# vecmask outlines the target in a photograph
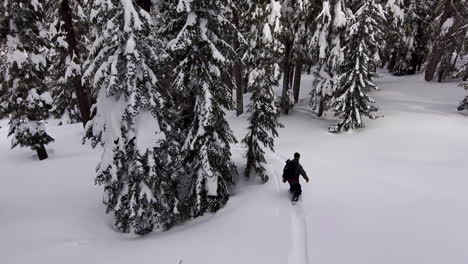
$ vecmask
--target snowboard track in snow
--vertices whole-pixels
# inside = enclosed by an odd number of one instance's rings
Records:
[[[291,237],[292,241],[288,259],[288,264],[296,264],[301,263],[308,264],[310,263],[308,251],[308,240],[307,235],[308,230],[307,221],[302,204],[302,194],[300,200],[294,205],[291,204]],[[281,194],[280,181],[280,176],[276,169],[270,167],[270,172],[273,176],[277,191]],[[270,155],[277,161],[278,165],[278,169],[282,169],[282,164],[285,163],[285,158],[281,156],[276,154]]]

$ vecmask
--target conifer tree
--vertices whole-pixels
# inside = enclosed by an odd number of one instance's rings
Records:
[[[450,72],[453,65],[453,54],[458,48],[462,47],[468,28],[466,27],[468,14],[468,0],[444,0],[439,2],[436,14],[437,19],[434,22],[434,40],[425,73],[425,80],[429,81],[433,80],[434,76],[438,74],[438,81],[442,81],[446,75]]]
[[[182,149],[183,160],[185,165],[186,178],[190,179],[189,187],[184,195],[184,199],[181,210],[190,217],[197,217],[208,211],[216,211],[226,204],[229,197],[228,187],[234,182],[233,173],[234,164],[231,160],[230,144],[236,141],[232,132],[225,118],[224,109],[233,109],[231,92],[235,87],[233,79],[229,72],[232,66],[235,50],[227,40],[238,34],[237,28],[225,17],[232,6],[232,2],[228,0],[199,0],[187,1],[164,1],[160,7],[163,13],[163,27],[160,31],[165,39],[171,40],[166,44],[171,60],[167,64],[174,65],[172,85],[172,90],[177,94],[179,110],[184,117],[180,126],[185,136]]]
[[[281,6],[279,2],[274,0],[266,0],[262,1],[258,1],[252,8],[249,14],[250,18],[251,29],[248,34],[248,41],[249,45],[246,55],[246,62],[256,66],[251,73],[249,81],[250,90],[253,91],[248,111],[250,113],[248,133],[242,142],[248,146],[247,156],[247,162],[245,174],[248,178],[254,171],[265,183],[269,179],[263,164],[266,163],[262,146],[274,150],[274,137],[278,136],[277,127],[280,125],[277,120],[279,112],[275,105],[275,97],[272,87],[278,84],[280,75],[278,61],[280,47],[280,43],[276,38],[280,30],[279,18],[281,14],[280,10]]]
[[[385,46],[383,56],[382,58],[384,66],[386,64],[390,72],[395,72],[395,68],[399,65],[397,62],[402,56],[406,56],[406,54],[400,54],[401,50],[407,47],[403,47],[405,44],[403,39],[404,35],[404,24],[405,20],[404,5],[403,0],[387,0],[384,6],[384,11],[386,15],[385,32]]]
[[[281,18],[280,18],[283,29],[278,36],[284,47],[282,55],[283,59],[282,63],[283,79],[282,89],[281,108],[286,115],[293,106],[295,102],[294,93],[294,89],[298,90],[299,88],[301,72],[303,54],[305,47],[303,46],[308,40],[309,33],[308,29],[314,26],[312,15],[313,15],[312,11],[315,11],[310,0],[293,1],[289,0],[280,1],[282,6],[281,11]],[[296,67],[298,71],[296,73]]]
[[[44,21],[45,17],[43,7],[45,1],[35,1],[25,0],[11,1],[7,0],[3,2],[5,16],[8,21],[6,52],[6,63],[4,75],[4,82],[2,86],[6,88],[6,110],[10,115],[10,127],[8,135],[12,137],[12,148],[17,146],[28,147],[37,152],[38,158],[42,160],[48,157],[45,146],[55,140],[45,132],[45,121],[49,116],[52,100],[44,81],[46,73],[45,43],[44,34],[45,36]]]
[[[161,44],[154,35],[154,22],[150,14],[138,6],[134,0],[111,0],[92,2],[91,18],[95,26],[96,35],[91,52],[85,64],[86,70],[83,76],[86,81],[92,85],[98,95],[94,118],[86,126],[86,138],[90,139],[94,146],[100,142],[103,146],[103,154],[97,170],[96,182],[104,186],[106,211],[114,214],[116,228],[123,232],[132,232],[143,234],[156,230],[167,230],[177,221],[177,197],[173,181],[175,173],[172,168],[173,155],[177,152],[177,145],[172,142],[170,132],[172,128],[167,110],[171,99],[164,95],[165,91],[158,79],[159,66],[161,62],[162,50]]]
[[[319,60],[315,74],[315,79],[313,83],[313,87],[311,94],[310,104],[314,112],[316,112],[318,117],[322,117],[323,113],[329,108],[330,101],[340,84],[340,68],[344,58],[342,50],[343,42],[343,34],[347,24],[347,20],[350,12],[345,8],[343,0],[324,0],[322,4],[322,10],[317,18],[317,31],[314,33],[312,45],[318,50],[318,56]]]
[[[434,0],[411,0],[405,5],[401,4],[402,6],[397,5],[388,9],[389,13],[389,23],[387,29],[388,45],[389,53],[387,54],[389,61],[388,70],[396,75],[414,74],[419,69],[427,57],[431,31],[429,26],[433,19]],[[405,13],[395,18],[391,10],[397,10]]]
[[[462,82],[461,82],[460,86],[466,90],[468,90],[468,63],[465,63],[460,69],[457,76],[462,78]],[[466,110],[468,110],[468,96],[466,96],[462,102],[460,104],[458,108],[459,111]],[[468,37],[467,40],[468,42]]]
[[[86,45],[88,41],[81,33],[87,26],[88,19],[83,11],[83,1],[56,0],[49,3],[49,17],[50,23],[49,38],[52,44],[52,47],[49,58],[52,62],[49,71],[49,85],[52,89],[53,103],[53,115],[61,120],[61,124],[76,123],[82,121],[84,126],[90,118],[90,94],[87,87],[81,82],[82,68],[82,61],[87,55]]]
[[[6,41],[6,37],[8,33],[8,20],[6,14],[6,5],[0,5],[0,120],[7,117],[6,109],[7,105],[6,94],[6,86],[4,81],[6,69],[6,58],[5,53]]]
[[[374,101],[366,92],[375,86],[370,77],[369,71],[373,64],[373,45],[375,45],[375,34],[379,32],[377,21],[373,19],[372,13],[375,6],[375,0],[363,0],[363,6],[355,13],[355,19],[349,28],[347,34],[346,46],[344,47],[345,59],[343,66],[344,75],[341,84],[334,97],[331,106],[336,115],[340,117],[340,121],[329,129],[330,132],[335,133],[346,130],[359,128],[365,126],[362,119],[363,115],[375,120],[376,117],[372,112],[378,111],[377,107],[373,105]]]
[[[233,45],[238,55],[233,64],[232,74],[235,79],[236,89],[236,112],[237,116],[238,116],[244,113],[244,95],[248,90],[248,88],[245,80],[249,78],[245,76],[248,76],[251,70],[252,65],[250,65],[243,60],[246,50],[246,46],[243,40],[238,38],[237,36],[233,36],[232,42],[234,43]],[[249,0],[237,0],[232,10],[232,22],[241,34],[245,34],[249,27],[246,17],[252,2]]]
[[[0,119],[8,118],[7,117],[7,113],[6,109],[7,105],[6,94],[6,86],[4,80],[4,75],[5,71],[6,61],[5,55],[3,49],[3,43],[0,42]],[[1,8],[0,11],[1,13]]]

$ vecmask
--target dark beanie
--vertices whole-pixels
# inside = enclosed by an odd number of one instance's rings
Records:
[[[300,155],[297,151],[294,155],[294,159],[299,159],[300,157]]]

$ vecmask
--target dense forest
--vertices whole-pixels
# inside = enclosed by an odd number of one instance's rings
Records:
[[[237,171],[231,157],[231,144],[239,141],[247,146],[245,177],[257,176],[267,183],[265,152],[273,149],[280,124],[279,115],[287,115],[298,101],[302,74],[312,74],[314,78],[310,99],[310,108],[318,118],[326,118],[327,114],[337,117],[337,122],[328,128],[333,133],[364,128],[364,120],[379,118],[377,102],[372,98],[372,92],[379,89],[374,82],[381,68],[396,76],[423,73],[426,82],[456,80],[468,91],[468,62],[462,58],[468,55],[468,0],[135,0],[0,0],[0,119],[8,119],[12,147],[26,147],[36,152],[40,161],[48,158],[45,146],[55,141],[47,132],[47,119],[60,119],[60,125],[82,123],[84,131],[83,143],[102,147],[103,154],[96,171],[96,183],[103,186],[106,211],[114,215],[115,226],[119,231],[144,234],[157,230],[167,230],[175,225],[222,208],[230,198],[229,187],[235,183]],[[226,119],[226,110],[249,116],[248,132],[242,140],[235,137]],[[468,97],[460,98],[459,111],[468,110]],[[272,90],[278,85],[283,93],[278,99]],[[245,93],[250,93],[250,102],[243,102]]]

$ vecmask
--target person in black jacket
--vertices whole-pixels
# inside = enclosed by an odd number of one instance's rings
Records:
[[[299,180],[300,176],[301,176],[307,181],[305,182],[309,182],[309,178],[300,163],[299,165],[300,154],[296,152],[294,155],[294,159],[292,160],[287,160],[283,172],[283,180],[284,184],[287,180],[290,185],[290,191],[292,194],[292,199],[293,201],[297,201],[302,192],[302,189]]]

